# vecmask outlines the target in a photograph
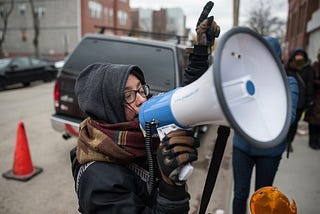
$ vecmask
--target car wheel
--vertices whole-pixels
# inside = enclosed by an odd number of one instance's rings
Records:
[[[6,84],[3,78],[0,78],[0,91],[4,90],[6,86]]]
[[[23,85],[25,87],[30,86],[30,82],[24,82]]]

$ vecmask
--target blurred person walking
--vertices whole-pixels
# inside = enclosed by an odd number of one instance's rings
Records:
[[[317,57],[317,61],[314,62],[312,66],[313,68],[314,75],[313,76],[314,91],[313,98],[313,104],[311,108],[306,111],[304,120],[308,122],[309,136],[309,145],[312,149],[319,150],[320,148],[320,47],[318,50]]]
[[[288,61],[286,67],[286,71],[287,75],[295,77],[298,83],[299,89],[299,93],[298,104],[297,108],[296,117],[294,121],[290,127],[287,138],[288,142],[287,149],[288,152],[293,152],[292,143],[296,134],[299,122],[305,110],[311,108],[313,104],[313,71],[308,55],[304,50],[300,48],[295,48],[291,53]]]

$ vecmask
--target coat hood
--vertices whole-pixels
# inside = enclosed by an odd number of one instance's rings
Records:
[[[288,60],[289,62],[293,60],[295,56],[299,53],[303,55],[305,60],[308,61],[308,55],[306,51],[305,51],[301,48],[296,48],[290,52],[289,60]]]
[[[128,76],[131,72],[140,80],[142,84],[146,84],[142,70],[137,66],[133,65],[107,64],[98,63],[90,65],[80,72],[79,76],[77,77],[74,90],[77,97],[80,109],[93,119],[102,121],[111,124],[125,122],[124,99],[124,94],[123,94]]]
[[[280,44],[278,40],[279,39],[277,39],[273,37],[267,36],[265,36],[263,37],[272,48],[275,53],[276,53],[277,56],[281,61],[282,57],[282,52]]]
[[[308,55],[306,51],[305,51],[301,48],[296,48],[290,52],[290,55],[287,64],[287,68],[290,69],[300,70],[308,66],[310,66],[311,63],[308,57]],[[297,54],[301,54],[303,56],[304,60],[304,62],[297,64],[296,65],[295,57]]]

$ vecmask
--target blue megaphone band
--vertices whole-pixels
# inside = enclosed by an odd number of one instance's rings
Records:
[[[158,96],[153,97],[144,103],[143,104],[140,108],[139,113],[139,122],[143,129],[145,129],[145,123],[154,121],[158,122],[158,126],[161,127],[171,124],[174,124],[182,128],[184,127],[178,122],[172,112],[171,106],[171,102],[172,96],[177,89],[161,94],[157,95]]]

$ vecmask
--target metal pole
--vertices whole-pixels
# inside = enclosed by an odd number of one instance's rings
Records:
[[[240,0],[233,0],[234,7],[233,8],[233,26],[235,27],[239,25],[239,10]]]

